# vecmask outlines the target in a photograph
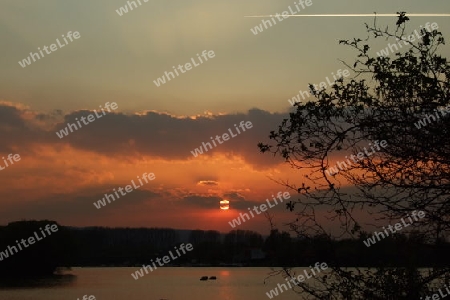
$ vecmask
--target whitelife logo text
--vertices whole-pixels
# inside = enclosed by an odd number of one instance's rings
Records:
[[[192,251],[194,246],[190,243],[186,244],[186,247],[183,242],[179,247],[180,248],[174,247],[175,251],[178,255],[179,256],[174,256],[171,249],[169,252],[170,257],[167,255],[162,258],[156,258],[156,261],[160,267],[165,266],[163,265],[167,264],[181,256],[180,252],[177,250],[179,250],[184,254],[186,254],[186,250],[188,251]],[[151,262],[153,266],[147,265],[143,265],[143,268],[139,268],[141,269],[135,272],[130,275],[136,280],[145,275],[144,272],[149,275],[148,270],[149,268],[150,272],[152,272],[158,268],[152,258]],[[162,259],[163,263],[160,263]]]
[[[267,205],[263,203],[263,204],[259,205],[259,209],[262,211],[258,211],[258,206],[254,205],[253,210],[258,215],[265,211],[269,208],[271,208],[275,207],[278,203],[273,194],[272,197],[275,203],[276,204],[272,205],[271,204],[268,198],[266,199]],[[251,219],[249,215],[246,213],[243,214],[241,212],[239,217],[234,219],[230,222],[228,222],[232,228],[234,228],[238,225],[240,225],[242,219],[242,222],[246,222],[244,216],[247,217],[247,221]],[[281,203],[283,202],[283,199],[286,200],[290,198],[290,193],[288,192],[278,192],[277,196]],[[247,208],[253,219],[255,217],[253,213],[251,208]],[[269,207],[266,206],[268,205]]]
[[[77,127],[75,123],[67,123],[67,126],[59,131],[60,132],[56,132],[56,135],[61,139],[69,134],[69,129],[71,134],[73,131],[73,129],[77,130],[82,127],[80,120],[77,119],[79,118],[75,118],[76,121],[79,127]],[[83,116],[80,118],[84,125],[88,125],[90,121],[91,123],[97,119],[101,118],[102,116],[106,115],[106,113],[100,104],[99,108],[100,107],[103,113],[99,115],[95,109],[94,111],[96,118],[95,118],[93,114],[88,114],[87,118]],[[116,102],[112,102],[110,107],[109,106],[109,102],[108,102],[106,103],[105,104],[105,110],[106,108],[108,112],[111,112],[110,108],[113,109],[114,110],[118,108],[118,106]]]
[[[22,250],[22,245],[26,248],[33,244],[37,241],[39,241],[43,239],[47,236],[44,231],[45,230],[49,236],[53,233],[57,232],[59,227],[55,224],[49,225],[51,224],[47,224],[44,229],[40,228],[41,238],[37,232],[34,232],[34,236],[28,237],[28,239],[26,240],[22,238],[20,242],[17,239],[16,242],[17,246],[19,249],[18,251],[16,247],[16,246],[10,246],[8,245],[6,250],[2,252],[0,252],[0,261],[1,261],[15,254],[20,250]],[[14,249],[15,253],[12,253]],[[27,243],[28,240],[28,245]]]
[[[386,148],[388,145],[386,140],[382,140],[380,143],[377,139],[374,143],[374,145],[373,147],[371,142],[366,146],[371,148],[373,152],[368,151],[366,147],[363,148],[365,152],[360,152],[356,155],[350,155],[351,160],[357,165],[359,161],[361,161],[365,159],[365,157],[369,157],[377,152],[374,148],[374,146],[375,146],[378,151],[381,151],[380,144],[382,148]],[[348,170],[352,165],[351,161],[349,160],[347,156],[345,156],[348,165],[344,162],[339,160],[335,166],[336,167],[330,167],[330,168],[326,170],[326,173],[331,176],[335,176],[337,174],[341,171]]]
[[[128,5],[131,11],[134,9],[135,8],[138,8],[138,4],[137,6],[136,1],[128,1],[127,0],[127,5],[124,6],[116,10],[116,11],[119,16],[123,16],[122,15],[129,12],[127,6]],[[138,0],[137,0],[140,6],[142,6],[141,0]],[[150,0],[142,0],[145,4],[146,3]],[[134,5],[134,8],[133,7],[132,4]]]
[[[178,78],[180,75],[177,70],[177,69],[183,74],[192,69],[192,64],[195,67],[199,66],[204,63],[202,59],[198,53],[197,52],[197,57],[200,62],[199,64],[196,64],[194,58],[191,58],[192,63],[188,62],[184,64],[185,71],[183,68],[183,65],[179,64],[178,67],[173,66],[173,69]],[[170,71],[168,72],[166,71],[162,77],[160,77],[153,81],[157,87],[160,87],[161,85],[166,83],[166,78],[169,82],[171,79],[175,79],[174,73]],[[208,61],[208,57],[210,58],[214,58],[215,54],[213,50],[209,50],[206,54],[206,50],[204,50],[201,55],[205,61]]]
[[[308,274],[307,270],[305,268],[304,273],[306,275],[298,275],[297,278],[293,277],[289,278],[289,277],[285,278],[289,287],[289,288],[293,289],[292,288],[291,282],[292,282],[294,286],[298,285],[299,283],[309,279],[317,275],[328,268],[328,266],[325,262],[320,264],[320,268],[319,269],[319,264],[320,263],[316,262],[315,267],[309,266],[310,267],[310,271],[312,275]],[[283,288],[283,286],[286,291],[288,291],[288,287],[284,284],[278,284],[276,288],[271,290],[265,294],[271,299],[279,295],[278,290],[279,289],[280,290],[280,294],[284,292]],[[316,274],[315,270],[317,270],[317,274]]]
[[[3,156],[2,158],[5,165],[5,167],[2,167],[0,163],[0,171],[3,170],[11,165],[13,165],[14,164],[13,159],[16,163],[17,162],[21,160],[21,158],[19,154],[15,154],[10,153],[7,158],[6,160]],[[7,159],[10,163],[9,165],[7,161]]]
[[[372,236],[372,237],[366,240],[362,242],[368,247],[375,244],[376,242],[389,236],[388,230],[384,227],[383,228],[384,232],[375,232]],[[404,218],[401,218],[401,223],[399,222],[395,224],[393,225],[395,226],[389,225],[388,224],[388,228],[391,232],[393,234],[400,230],[409,226],[414,223],[410,215],[409,217],[409,213],[407,217],[409,219],[409,223],[405,222]],[[417,216],[421,219],[425,217],[425,212],[423,211],[412,211],[411,214],[415,221],[418,221]],[[386,236],[382,233],[385,232]]]
[[[335,81],[331,81],[328,76],[325,78],[327,82],[321,82],[318,84],[311,84],[312,87],[316,90],[325,89],[332,86],[334,82],[336,82],[337,80],[341,78],[350,76],[350,71],[346,69],[342,70],[340,69],[336,71],[335,75],[334,72],[331,73],[334,80]],[[290,99],[288,99],[288,102],[292,105],[301,101],[300,98],[301,96],[303,101],[311,96],[310,92],[300,90],[298,94]]]
[[[132,185],[126,185],[125,188],[119,187],[117,192],[115,188],[113,190],[117,198],[116,199],[112,193],[110,194],[106,193],[103,195],[105,195],[102,199],[97,201],[97,203],[94,202],[93,205],[98,209],[107,205],[106,200],[109,204],[110,202],[120,198],[118,192],[123,196],[127,195],[127,193],[130,193],[136,189],[144,185],[140,177],[138,175],[137,178],[138,180],[141,185],[136,185],[134,181],[135,180],[131,180]],[[155,180],[155,176],[154,173],[145,173],[142,175],[142,179],[147,183],[151,180]]]
[[[41,49],[39,46],[38,49],[39,53],[35,53],[31,52],[29,56],[21,61],[18,62],[21,67],[24,68],[32,63],[31,59],[35,62],[37,57],[38,61],[39,60],[44,57],[44,54],[42,50],[43,50],[44,50],[46,54],[50,54],[65,46],[69,43],[64,35],[62,35],[63,38],[65,42],[65,44],[61,44],[61,43],[57,37],[56,41],[59,47],[58,48],[56,44],[51,44],[49,47],[45,46]],[[67,38],[73,43],[73,39],[79,39],[80,35],[78,31],[73,32],[73,34],[70,30],[67,34]],[[38,54],[40,53],[41,55]]]
[[[420,25],[420,28],[418,32],[418,29],[414,30],[414,33],[408,36],[409,37],[401,36],[401,39],[396,38],[397,42],[397,43],[393,44],[389,43],[387,47],[377,52],[378,57],[386,57],[390,55],[391,53],[398,52],[400,47],[401,49],[402,47],[402,43],[406,46],[415,41],[417,36],[417,40],[421,40],[422,38],[425,34],[421,35],[420,36],[419,31],[425,30],[430,33],[432,30],[436,30],[439,28],[438,24],[434,22],[430,24],[430,22],[426,22],[425,26]],[[425,27],[425,29],[422,28]]]
[[[195,148],[193,152],[192,150],[191,152],[194,157],[196,157],[201,154],[203,154],[203,149],[206,153],[208,150],[207,146],[209,146],[210,150],[214,149],[213,148],[212,145],[208,142],[203,142],[200,148]],[[216,137],[215,138],[211,137],[210,138],[215,147],[217,147],[216,141],[220,144],[222,144],[230,139],[230,137],[227,133],[223,133],[222,136],[216,135]],[[253,125],[250,121],[246,121],[244,125],[244,121],[241,121],[239,125],[239,126],[244,133],[247,130],[244,128],[250,129],[254,126]],[[239,129],[236,124],[234,124],[237,134],[233,134],[233,133],[230,127],[228,130],[229,134],[230,132],[231,138],[235,137],[239,134],[241,133]],[[221,140],[221,136],[223,140],[222,142]]]
[[[262,20],[261,24],[250,29],[251,32],[255,35],[264,31],[264,29],[268,29],[270,27],[277,24],[276,19],[275,21],[274,17],[278,19],[279,23],[285,19],[289,18],[289,12],[290,12],[291,15],[297,14],[302,10],[307,9],[305,8],[313,5],[312,0],[299,0],[297,4],[295,1],[294,4],[297,9],[298,10],[292,10],[291,6],[288,6],[289,11],[285,11],[284,10],[281,14],[277,13],[274,15],[270,15],[272,22],[269,20]],[[300,5],[302,8],[298,7]]]

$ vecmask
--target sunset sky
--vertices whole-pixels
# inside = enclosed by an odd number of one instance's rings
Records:
[[[39,0],[34,1],[2,0],[0,4],[0,33],[2,40],[2,54],[0,58],[0,157],[18,153],[22,159],[0,171],[0,225],[23,219],[52,219],[63,225],[90,226],[168,227],[182,229],[209,229],[227,232],[232,229],[227,222],[285,188],[272,180],[290,180],[300,185],[303,176],[278,158],[258,152],[257,142],[268,142],[269,131],[274,130],[292,109],[288,101],[301,90],[308,90],[308,83],[319,83],[345,67],[339,60],[353,62],[355,53],[349,48],[338,44],[339,40],[367,36],[363,22],[373,22],[372,17],[289,18],[255,35],[249,30],[268,18],[248,18],[244,16],[281,13],[294,5],[294,1],[246,0],[150,0],[121,16],[115,11],[128,3],[124,0],[78,1]],[[450,13],[449,1],[332,1],[312,0],[313,4],[299,14],[323,14],[394,13],[401,11],[413,13]],[[114,188],[123,187],[146,172],[155,174],[156,179],[99,210],[92,204]],[[212,136],[221,135],[242,121],[251,121],[254,127],[195,158],[191,152]],[[86,116],[107,103],[117,102],[118,109],[60,139],[55,133],[82,116]],[[204,50],[214,50],[215,57],[158,87],[152,82],[174,66],[187,64]],[[23,68],[17,63],[44,46],[49,46],[69,32],[79,31],[79,38]],[[449,37],[450,17],[413,17],[408,26],[410,32],[427,22],[437,22],[445,37]],[[269,230],[269,222],[261,215],[238,227],[266,234]],[[270,209],[278,226],[287,220],[284,204]],[[218,202],[223,199],[230,200],[230,211],[220,210]],[[395,25],[396,17],[379,18],[379,24]],[[373,52],[385,47],[388,41],[380,40],[373,44]],[[0,166],[6,166],[1,158]]]

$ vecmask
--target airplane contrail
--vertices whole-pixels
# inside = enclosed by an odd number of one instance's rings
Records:
[[[400,16],[397,14],[315,14],[309,15],[305,14],[303,15],[295,14],[293,15],[286,15],[284,16],[303,17],[393,17]],[[450,14],[407,14],[404,16],[409,17],[450,17]],[[243,16],[246,17],[252,17],[256,18],[261,17],[273,17],[276,15],[261,15],[257,16]]]

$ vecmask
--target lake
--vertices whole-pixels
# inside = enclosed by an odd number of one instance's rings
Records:
[[[210,299],[215,300],[254,300],[269,299],[266,293],[277,286],[277,284],[285,282],[280,275],[269,278],[264,285],[264,280],[270,272],[270,268],[185,268],[173,267],[159,268],[136,280],[130,274],[140,268],[134,267],[132,268],[73,268],[70,273],[76,275],[76,277],[69,276],[51,280],[47,279],[36,282],[37,286],[16,288],[10,287],[0,289],[0,300],[41,300],[82,299],[83,295],[94,295],[97,300],[139,300],[150,299],[185,300],[189,299],[198,300]],[[289,289],[273,299],[279,300],[303,299]],[[217,276],[217,280],[199,281],[201,276]]]

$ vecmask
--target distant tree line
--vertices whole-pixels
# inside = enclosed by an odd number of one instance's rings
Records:
[[[181,243],[192,243],[194,250],[174,261],[174,265],[209,265],[213,266],[237,264],[247,266],[308,266],[319,261],[336,265],[352,267],[397,266],[406,266],[412,263],[426,267],[450,265],[449,249],[450,245],[444,241],[438,244],[428,244],[422,235],[416,232],[408,234],[396,234],[368,247],[362,242],[370,236],[364,232],[356,239],[330,240],[328,236],[322,235],[301,239],[292,237],[286,232],[280,232],[274,228],[267,238],[253,231],[233,230],[226,234],[211,230],[178,230],[166,228],[116,228],[96,227],[80,228],[59,226],[58,232],[1,261],[0,262],[0,276],[32,276],[53,274],[59,267],[90,266],[134,266],[147,263],[152,259],[163,256]],[[57,224],[55,221],[27,221],[13,222],[0,228],[0,252],[6,250],[8,246],[16,245],[16,241],[33,235],[38,230],[48,224]]]

